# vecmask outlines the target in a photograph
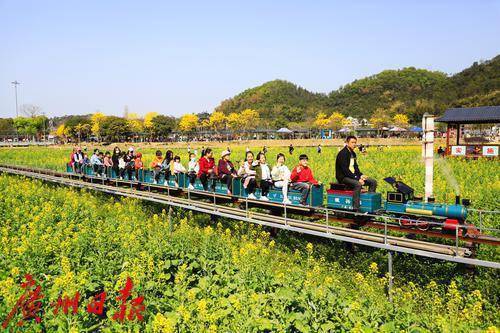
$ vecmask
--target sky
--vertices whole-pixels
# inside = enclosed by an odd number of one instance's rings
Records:
[[[0,0],[0,117],[15,117],[14,79],[22,83],[18,87],[18,104],[37,104],[47,116],[94,113],[98,110],[109,115],[123,115],[124,107],[140,115],[151,111],[174,116],[213,110],[220,102],[244,90],[274,79],[288,80],[311,91],[328,93],[356,79],[375,74],[385,69],[396,69],[410,66],[442,71],[451,74],[470,66],[474,61],[487,60],[500,53],[500,0],[454,1],[277,1],[264,0],[242,1],[93,1],[50,1]]]

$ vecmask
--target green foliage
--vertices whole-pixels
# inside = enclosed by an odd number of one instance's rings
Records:
[[[262,119],[272,127],[279,127],[290,122],[302,122],[308,119],[315,117],[316,110],[327,106],[328,100],[324,94],[313,93],[292,83],[282,80],[274,80],[254,88],[248,89],[234,97],[223,101],[215,110],[220,111],[227,115],[233,112],[240,112],[246,109],[253,109],[259,112]]]
[[[0,118],[0,135],[9,135],[15,133],[15,129],[14,125],[13,120],[12,118]]]
[[[13,126],[17,129],[18,134],[28,136],[34,136],[42,133],[44,129],[48,128],[48,118],[44,116],[36,116],[34,117],[18,117],[13,119]]]
[[[152,123],[152,131],[155,136],[165,136],[172,132],[177,126],[177,119],[174,117],[167,116],[163,115],[158,115],[154,117],[153,117],[151,121]]]
[[[478,95],[485,95],[496,90],[500,90],[500,55],[495,56],[492,60],[480,62],[474,62],[472,66],[453,76],[450,79],[455,88],[458,98],[463,98]],[[493,105],[499,105],[498,103]]]
[[[124,138],[130,134],[130,126],[127,120],[123,118],[114,116],[108,116],[102,121],[101,126],[101,135],[105,140],[118,141]]]

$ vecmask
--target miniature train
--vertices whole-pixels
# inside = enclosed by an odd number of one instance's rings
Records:
[[[440,227],[444,231],[457,231],[457,226],[465,224],[467,216],[467,207],[471,204],[467,198],[461,201],[457,196],[455,204],[437,203],[431,199],[426,202],[414,195],[414,190],[406,184],[391,177],[383,179],[393,186],[394,190],[387,192],[386,200],[383,202],[381,193],[375,192],[362,192],[360,196],[360,214],[391,216],[395,218],[402,227],[413,228],[424,230]],[[316,207],[325,207],[352,214],[353,208],[353,190],[342,184],[336,184],[332,183],[326,193],[326,202],[324,198],[325,189],[323,184],[312,186],[307,197],[307,206],[300,205],[301,192],[290,188],[288,192],[288,197],[292,204],[286,206],[306,208],[312,210]],[[155,184],[152,170],[140,169],[137,173],[137,179],[135,179],[135,171],[132,181],[144,185],[176,189],[182,191],[187,191],[189,184],[189,180],[186,174],[180,172],[177,176],[171,175],[165,180],[165,173],[161,174],[157,183],[162,185]],[[197,177],[193,190],[199,193],[216,194],[220,197],[247,199],[247,193],[242,184],[241,178],[235,177],[232,181],[232,190],[229,196],[226,184],[217,180],[215,189],[211,191],[205,191],[202,184]],[[283,199],[282,189],[271,188],[268,195],[269,202],[282,205]],[[95,177],[96,175],[92,167],[88,165],[81,170],[82,175]],[[114,170],[108,169],[104,178],[116,180],[120,179]],[[67,173],[75,173],[71,166],[67,164]],[[260,189],[256,188],[255,194],[258,202],[260,195]],[[127,173],[124,174],[123,181],[129,182]]]

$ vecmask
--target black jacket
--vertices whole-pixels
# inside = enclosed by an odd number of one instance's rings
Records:
[[[351,152],[346,145],[338,154],[336,160],[336,178],[340,183],[346,177],[354,179],[359,180],[362,174],[360,171],[358,166],[355,152]],[[349,169],[351,156],[354,158],[354,168],[355,172],[354,173]]]

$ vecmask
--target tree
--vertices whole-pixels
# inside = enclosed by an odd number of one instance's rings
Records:
[[[328,118],[329,122],[329,127],[334,130],[338,130],[342,128],[345,124],[346,120],[345,116],[339,112],[333,112],[331,116]]]
[[[11,135],[15,133],[14,123],[12,118],[0,118],[0,135]]]
[[[328,118],[327,117],[325,113],[321,112],[316,116],[316,118],[314,122],[314,127],[320,129],[328,129],[330,123],[330,119]]]
[[[241,130],[243,126],[243,121],[242,123],[241,115],[235,112],[231,113],[227,116],[227,124],[229,128],[235,132],[237,132]]]
[[[373,127],[379,129],[385,126],[388,126],[391,120],[389,116],[388,117],[387,112],[385,109],[381,108],[377,108],[373,114],[370,119],[370,123],[371,123]]]
[[[406,112],[406,104],[400,101],[396,101],[391,105],[389,109],[389,113],[390,115],[401,114],[405,114]]]
[[[33,118],[25,117],[15,117],[13,121],[14,126],[19,134],[27,137],[36,135],[37,130]]]
[[[78,139],[79,143],[80,142],[82,137],[87,137],[90,135],[91,131],[91,124],[85,123],[78,123],[73,129],[74,133],[77,135]]]
[[[409,123],[409,121],[408,116],[407,116],[404,114],[397,114],[393,117],[393,121],[396,126],[404,128],[408,127]]]
[[[144,127],[146,130],[150,130],[151,129],[153,125],[152,120],[154,117],[158,116],[158,113],[156,112],[148,112],[144,117]]]
[[[101,124],[102,122],[106,117],[103,113],[99,112],[95,112],[91,117],[91,121],[92,125],[91,130],[93,134],[97,137],[98,141],[100,140]]]
[[[108,140],[115,141],[119,141],[123,138],[129,136],[130,132],[129,124],[126,119],[114,116],[107,116],[101,124],[101,135]]]
[[[191,132],[195,130],[198,124],[199,119],[197,115],[193,114],[184,114],[180,119],[179,123],[179,127],[180,131],[185,132]]]
[[[254,129],[260,124],[260,117],[259,113],[255,110],[251,109],[246,109],[241,112],[241,121],[243,125],[243,129],[245,130]]]
[[[66,128],[64,124],[60,124],[62,125],[59,125],[55,132],[56,137],[65,138],[67,133],[66,130]]]
[[[226,126],[227,117],[221,112],[215,111],[210,117],[209,121],[210,127],[211,127],[216,131],[223,130]]]
[[[156,115],[152,120],[152,132],[155,136],[160,137],[165,137],[175,129],[177,125],[177,121],[175,117],[168,116],[162,115]]]

